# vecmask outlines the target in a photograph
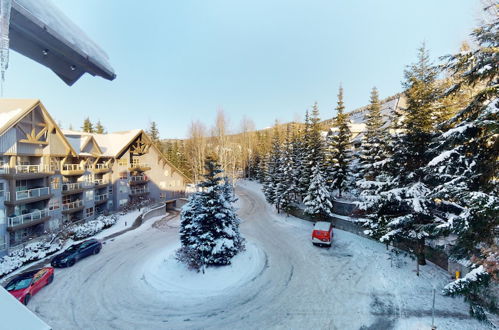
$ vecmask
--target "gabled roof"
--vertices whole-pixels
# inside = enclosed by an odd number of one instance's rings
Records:
[[[4,134],[9,129],[16,125],[20,121],[29,113],[39,107],[42,112],[45,119],[47,121],[54,127],[59,136],[71,153],[76,154],[75,151],[58,126],[43,105],[39,99],[0,99],[0,135]]]
[[[93,135],[88,133],[64,130],[63,129],[63,133],[75,151],[78,155],[87,156],[92,155],[84,151],[85,147],[90,143],[94,143],[94,144],[97,149],[99,154],[102,154],[102,151],[99,145],[96,141]]]

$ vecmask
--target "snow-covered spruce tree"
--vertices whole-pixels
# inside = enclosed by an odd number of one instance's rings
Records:
[[[182,261],[188,263],[190,267],[198,269],[203,266],[211,266],[228,265],[236,254],[244,249],[244,241],[239,232],[239,219],[234,208],[231,204],[234,198],[227,200],[227,196],[232,196],[231,186],[222,183],[222,171],[219,164],[212,158],[208,157],[205,163],[206,172],[204,181],[197,185],[203,190],[193,195],[181,214],[181,239],[182,247],[177,253],[177,258]]]
[[[312,176],[311,167],[311,142],[310,142],[312,126],[310,120],[309,112],[310,111],[306,110],[305,117],[305,124],[303,133],[302,138],[299,144],[299,148],[300,148],[298,157],[299,159],[296,166],[298,167],[296,172],[300,174],[300,177],[298,177],[299,183],[297,186],[297,190],[301,195],[301,199],[305,198],[310,184],[310,180]]]
[[[337,110],[337,115],[334,121],[333,127],[336,128],[337,132],[329,131],[328,141],[329,157],[329,179],[331,191],[338,190],[339,197],[342,197],[342,192],[348,189],[349,178],[350,176],[349,170],[351,159],[351,154],[352,150],[350,141],[351,139],[351,132],[348,123],[349,119],[348,115],[344,113],[345,109],[343,99],[343,89],[340,85],[336,110]]]
[[[281,169],[281,152],[280,137],[278,123],[274,125],[272,140],[272,148],[270,152],[267,157],[266,167],[265,178],[263,185],[263,191],[267,201],[271,204],[275,206],[277,200],[276,195],[276,191],[280,173]]]
[[[301,184],[302,184],[301,178],[303,177],[304,167],[304,137],[302,133],[299,129],[293,129],[291,147],[291,162],[293,166],[291,176],[293,181],[294,189],[292,192],[292,200],[296,202],[301,202],[302,198],[306,191],[302,188]]]
[[[387,233],[379,239],[386,242],[396,239],[398,235],[412,240],[416,243],[415,250],[418,264],[422,265],[426,264],[424,251],[425,239],[431,237],[431,233],[434,227],[434,218],[432,213],[433,201],[430,197],[431,189],[424,180],[422,168],[428,161],[427,151],[432,137],[433,123],[433,103],[436,97],[435,82],[438,71],[435,66],[431,64],[427,50],[423,45],[418,52],[418,61],[414,64],[410,65],[405,72],[405,80],[403,85],[406,90],[407,103],[402,124],[403,133],[397,135],[392,159],[394,166],[393,180],[389,183],[388,190],[381,192],[377,204],[373,207],[387,225]]]
[[[382,165],[384,160],[387,158],[386,149],[384,145],[388,140],[387,135],[388,133],[381,112],[381,106],[377,89],[374,86],[371,92],[370,104],[368,107],[366,117],[366,129],[359,156],[360,160],[359,168],[360,168],[361,179],[368,181],[373,181],[379,172],[378,167]]]
[[[305,207],[305,213],[312,215],[320,219],[326,218],[332,215],[332,205],[331,198],[327,183],[325,178],[322,173],[322,170],[319,164],[318,164],[313,167],[312,171],[313,175],[307,194],[304,200]]]
[[[470,304],[471,315],[483,320],[487,318],[484,309],[497,313],[497,307],[486,287],[491,279],[497,282],[499,278],[499,255],[495,232],[499,225],[499,197],[497,156],[499,152],[499,124],[498,120],[499,104],[499,23],[497,17],[492,23],[484,24],[472,33],[478,47],[448,57],[446,67],[454,76],[455,83],[444,96],[461,93],[463,89],[474,88],[475,93],[470,102],[453,117],[440,126],[444,131],[434,138],[429,154],[433,157],[425,169],[427,180],[434,183],[432,197],[440,199],[439,212],[439,219],[442,224],[437,228],[444,233],[451,232],[458,235],[455,247],[450,251],[456,259],[466,258],[472,262],[476,268],[468,276],[449,285],[444,289],[444,293],[450,295],[463,295]]]
[[[293,171],[292,145],[291,134],[291,128],[289,124],[287,127],[286,138],[284,144],[282,148],[280,165],[280,169],[277,173],[277,182],[275,194],[276,196],[276,206],[279,213],[281,209],[286,211],[292,202],[292,194],[295,188],[294,184]]]

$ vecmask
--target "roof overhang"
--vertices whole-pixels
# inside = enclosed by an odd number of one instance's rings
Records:
[[[113,69],[109,64],[103,51],[94,43],[73,23],[48,1],[44,0],[39,2],[27,0],[13,0],[12,4],[9,36],[10,40],[10,48],[23,55],[51,69],[68,85],[72,85],[85,73],[111,80],[115,79],[116,75]]]

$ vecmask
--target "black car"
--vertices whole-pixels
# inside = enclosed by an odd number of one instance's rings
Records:
[[[51,264],[54,267],[70,267],[74,265],[79,260],[94,254],[98,254],[102,247],[102,243],[95,239],[91,239],[78,244],[73,245],[60,254],[56,256],[52,259]]]

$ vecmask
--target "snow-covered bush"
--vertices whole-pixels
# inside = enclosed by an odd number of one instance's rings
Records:
[[[74,226],[71,230],[73,239],[76,240],[81,240],[92,236],[98,233],[104,229],[109,228],[117,222],[118,218],[115,214],[110,216],[99,216],[98,218],[79,225]]]
[[[14,251],[8,255],[0,258],[0,276],[8,274],[29,262],[39,260],[58,251],[62,248],[62,243],[59,241],[54,242],[46,241],[37,241],[39,242],[28,243],[22,248]]]

